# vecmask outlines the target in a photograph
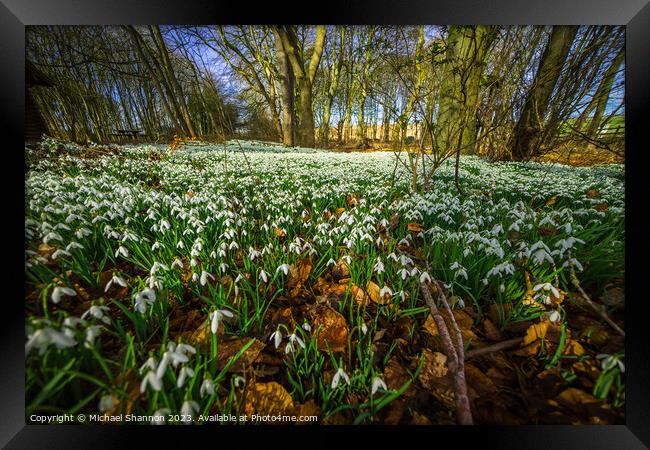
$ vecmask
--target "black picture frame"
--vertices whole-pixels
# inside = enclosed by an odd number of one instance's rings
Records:
[[[44,24],[58,25],[263,23],[390,24],[599,24],[626,25],[626,283],[627,300],[626,305],[626,424],[618,426],[427,427],[394,428],[390,427],[368,427],[353,430],[355,439],[375,438],[390,448],[387,439],[395,440],[395,444],[440,446],[444,437],[456,448],[470,444],[491,448],[553,448],[625,449],[648,448],[650,442],[650,345],[646,295],[647,245],[648,226],[644,216],[647,201],[644,157],[647,153],[648,105],[650,101],[650,6],[647,0],[491,0],[400,1],[394,0],[332,1],[299,7],[270,2],[261,5],[217,1],[147,0],[136,3],[128,0],[2,0],[0,5],[1,105],[2,123],[7,130],[2,136],[4,169],[2,173],[5,217],[2,238],[3,257],[8,263],[1,275],[3,308],[0,345],[0,443],[6,448],[131,448],[135,434],[175,446],[186,445],[189,434],[208,438],[213,445],[227,445],[222,439],[226,428],[75,425],[24,425],[24,307],[18,287],[24,279],[22,240],[24,223],[23,166],[24,66],[25,26]],[[315,439],[306,435],[317,432],[319,444],[329,440],[344,445],[342,433],[352,434],[349,427],[293,427],[289,431],[292,441],[276,440],[278,445],[313,445]],[[262,446],[274,442],[276,431],[288,431],[280,427],[257,427],[254,432],[229,429],[237,440],[230,444],[250,448],[249,437],[266,439]],[[305,12],[305,6],[312,6],[311,12]]]

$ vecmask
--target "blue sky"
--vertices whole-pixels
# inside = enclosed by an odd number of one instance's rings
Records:
[[[201,45],[198,50],[203,58],[208,64],[208,70],[220,80],[222,87],[226,89],[226,93],[235,96],[247,87],[243,83],[232,76],[230,69],[226,61],[218,54],[207,46]],[[624,98],[624,67],[619,71],[615,80],[614,86],[622,86],[623,88],[617,90],[613,89],[606,108],[606,114],[610,114],[618,108],[617,114],[623,114],[625,110],[621,103]],[[425,26],[425,42],[442,37],[445,33],[443,27],[437,26]],[[198,65],[203,66],[198,55],[195,58]],[[578,110],[573,115],[578,115],[582,110]],[[531,78],[535,66],[531,67]],[[337,119],[335,110],[333,120]],[[353,122],[355,117],[353,114]]]

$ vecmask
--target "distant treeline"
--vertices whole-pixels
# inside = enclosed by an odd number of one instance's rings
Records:
[[[136,135],[147,141],[169,141],[173,136],[217,140],[239,137],[269,140],[307,147],[353,145],[363,148],[381,143],[400,149],[407,144],[438,155],[441,160],[457,152],[487,154],[493,158],[525,160],[562,145],[592,145],[613,150],[623,145],[620,134],[605,132],[615,120],[620,128],[624,112],[624,27],[607,26],[225,26],[36,26],[27,28],[27,59],[52,85],[31,87],[31,91],[51,136],[72,141],[112,142]]]

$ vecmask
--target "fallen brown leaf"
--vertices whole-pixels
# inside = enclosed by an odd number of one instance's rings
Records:
[[[443,354],[439,352],[434,352],[428,349],[424,349],[422,355],[424,360],[424,364],[418,378],[423,387],[429,391],[437,400],[444,404],[448,409],[455,409],[455,396],[452,379],[448,372],[447,361],[447,357]]]
[[[276,382],[272,381],[267,383],[253,383],[247,387],[245,394],[244,412],[248,417],[254,414],[261,415],[271,415],[284,414],[294,407],[293,399],[283,386]]]
[[[252,340],[254,341],[239,357],[228,370],[228,372],[242,372],[248,366],[254,363],[265,346],[265,344],[254,338],[243,338],[241,339],[235,339],[218,343],[218,362],[217,366],[218,370],[223,369],[242,348]]]
[[[483,326],[484,332],[487,338],[492,341],[499,341],[503,340],[503,335],[494,324],[490,320],[486,318],[483,322]]]
[[[409,232],[418,233],[425,231],[422,225],[418,223],[408,223],[407,225],[407,229]]]
[[[313,329],[317,336],[317,344],[319,349],[325,351],[339,352],[345,350],[347,346],[349,331],[345,317],[335,310],[328,306],[324,305],[316,305],[311,311],[313,322]]]

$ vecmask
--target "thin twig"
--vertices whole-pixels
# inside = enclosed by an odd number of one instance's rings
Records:
[[[523,340],[523,338],[519,337],[499,342],[489,346],[468,351],[465,355],[465,360],[466,360],[487,354],[500,351],[505,350],[519,346]]]
[[[420,289],[425,300],[431,311],[432,316],[436,324],[440,334],[445,351],[450,360],[449,369],[453,375],[456,398],[456,415],[458,424],[463,425],[472,425],[473,421],[467,391],[464,369],[463,344],[460,330],[452,314],[450,312],[450,319],[459,342],[458,348],[454,348],[447,326],[429,291],[428,286],[424,283],[420,283]],[[449,305],[439,284],[435,282],[438,288],[439,296],[447,311],[451,311]]]
[[[607,314],[604,308],[598,305],[594,302],[591,299],[585,292],[582,288],[576,275],[573,266],[569,264],[570,278],[572,283],[577,290],[578,290],[582,297],[591,308],[606,322],[616,331],[625,338],[625,333]]]

